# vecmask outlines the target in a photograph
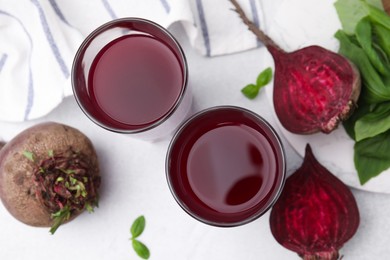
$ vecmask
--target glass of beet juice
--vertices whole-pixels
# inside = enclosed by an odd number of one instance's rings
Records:
[[[175,199],[181,207],[195,219],[214,226],[229,227],[245,224],[259,217],[267,211],[277,199],[284,184],[286,171],[284,150],[281,142],[276,132],[265,120],[255,113],[243,108],[231,106],[220,106],[207,109],[194,115],[179,127],[170,144],[166,159],[166,176],[169,187]]]
[[[166,29],[151,21],[139,18],[122,18],[106,23],[95,30],[83,41],[76,54],[72,69],[72,84],[75,97],[82,111],[94,122],[105,129],[148,140],[156,140],[174,131],[190,110],[192,98],[187,83],[188,72],[184,53],[178,42]]]

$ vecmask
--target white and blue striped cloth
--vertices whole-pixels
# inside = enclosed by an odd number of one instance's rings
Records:
[[[86,1],[74,0],[0,0],[0,120],[17,122],[37,118],[45,115],[58,105],[64,97],[72,94],[70,80],[71,67],[74,55],[83,39],[95,28],[108,21],[116,18],[134,16],[152,20],[167,28],[174,22],[182,23],[193,47],[206,56],[221,55],[257,47],[261,45],[240,20],[236,13],[232,11],[232,4],[227,0],[90,0]],[[261,0],[238,0],[254,22],[261,26],[263,20]]]

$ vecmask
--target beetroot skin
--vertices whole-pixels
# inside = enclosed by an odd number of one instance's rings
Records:
[[[305,157],[302,166],[286,180],[285,186],[280,197],[273,207],[270,216],[270,223],[271,231],[276,240],[284,247],[297,253],[304,259],[331,260],[335,260],[339,258],[339,249],[356,233],[360,220],[358,208],[354,197],[348,187],[319,163],[314,156],[309,145],[307,145]]]
[[[97,155],[93,145],[89,138],[77,129],[59,123],[48,122],[35,125],[21,132],[6,144],[0,142],[0,147],[4,145],[0,152],[0,197],[5,207],[16,219],[30,226],[45,227],[51,227],[50,231],[52,235],[60,225],[74,219],[85,210],[92,211],[98,201],[98,190],[100,186],[100,173]]]
[[[319,46],[311,46],[289,53],[285,52],[262,31],[246,17],[242,9],[235,0],[231,0],[237,12],[243,21],[248,27],[267,48],[271,54],[275,63],[273,101],[276,114],[280,122],[284,128],[293,133],[300,134],[309,134],[321,131],[325,133],[329,133],[337,127],[340,121],[347,119],[353,111],[360,94],[361,86],[361,81],[358,69],[346,58],[334,52],[332,52]]]

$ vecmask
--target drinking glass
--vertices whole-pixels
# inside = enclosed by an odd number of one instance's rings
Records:
[[[149,20],[131,17],[113,20],[101,26],[88,35],[79,48],[75,56],[72,68],[72,85],[75,98],[81,109],[88,118],[98,125],[108,130],[147,140],[156,140],[172,133],[185,118],[190,111],[192,100],[191,94],[188,84],[188,68],[184,52],[175,38],[164,28],[158,24]]]
[[[282,144],[276,132],[267,121],[255,113],[244,108],[233,106],[217,106],[202,111],[194,115],[181,125],[174,135],[169,147],[166,158],[166,174],[168,185],[177,203],[190,215],[200,221],[213,226],[230,227],[245,224],[261,216],[274,204],[282,190],[286,176],[285,155]]]

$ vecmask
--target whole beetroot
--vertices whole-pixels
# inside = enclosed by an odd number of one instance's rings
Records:
[[[49,122],[36,125],[22,132],[5,145],[0,152],[0,197],[7,210],[18,220],[28,225],[40,227],[51,227],[50,231],[52,235],[60,225],[73,219],[86,209],[91,212],[97,204],[98,198],[98,189],[100,185],[100,176],[97,156],[91,141],[77,129],[59,123]]]

